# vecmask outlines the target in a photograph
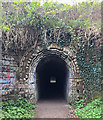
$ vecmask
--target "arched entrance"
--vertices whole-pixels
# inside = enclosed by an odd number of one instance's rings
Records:
[[[73,51],[69,48],[65,47],[62,49],[58,47],[55,47],[51,46],[46,49],[43,49],[39,47],[36,48],[36,50],[32,47],[23,57],[21,61],[21,66],[19,71],[20,73],[20,81],[23,82],[29,86],[27,88],[26,86],[25,95],[32,103],[37,103],[38,100],[44,98],[51,98],[49,97],[56,98],[56,97],[59,98],[60,97],[66,100],[67,100],[68,103],[73,103],[73,101],[77,100],[81,94],[81,90],[79,93],[78,91],[80,84],[77,84],[77,82],[80,83],[81,79],[80,80],[78,66],[76,61],[76,57]],[[27,74],[22,74],[25,73]]]
[[[39,99],[67,99],[66,91],[68,86],[67,87],[69,80],[69,70],[68,70],[66,62],[59,57],[60,56],[54,55],[50,55],[48,56],[47,56],[41,59],[41,60],[38,64],[36,68],[36,75],[38,80],[37,85],[38,89],[38,93]]]

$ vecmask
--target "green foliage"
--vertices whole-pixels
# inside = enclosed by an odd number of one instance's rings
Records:
[[[76,109],[75,113],[78,118],[103,118],[103,100],[102,102],[101,98],[100,98],[93,100],[90,102],[84,105],[85,101],[83,99],[77,102],[76,102],[75,106],[76,107],[75,111]]]
[[[27,99],[20,97],[22,98],[17,99],[17,101],[15,102],[12,100],[5,101],[0,103],[2,107],[2,118],[33,118],[34,116],[33,108],[34,110],[36,108],[35,105],[33,105],[26,100]]]
[[[8,31],[9,29],[9,27],[5,26],[3,26],[3,30]]]
[[[95,50],[96,46],[95,45],[95,41],[97,40],[99,40],[94,37],[94,39],[90,38],[87,44],[80,46],[80,48],[77,52],[77,60],[80,71],[80,74],[84,81],[84,85],[88,92],[84,93],[88,96],[90,96],[96,93],[96,91],[100,90],[101,89],[97,89],[100,88],[101,84],[101,82],[99,76],[100,78],[100,71],[101,73],[100,66],[100,60],[101,54],[100,50]],[[82,37],[80,39],[83,43],[83,37]]]
[[[94,1],[92,5],[90,2],[84,2],[80,3],[77,5],[72,5],[72,6],[64,4],[61,4],[57,2],[54,3],[54,2],[46,0],[41,6],[41,1],[34,1],[29,3],[29,4],[25,2],[13,2],[12,4],[8,4],[8,8],[7,5],[5,8],[5,3],[2,3],[2,18],[3,26],[8,25],[8,27],[3,29],[4,30],[10,30],[8,29],[8,28],[12,28],[12,27],[24,25],[25,26],[34,26],[35,29],[51,28],[62,27],[66,27],[71,26],[74,28],[78,28],[78,27],[82,28],[87,27],[85,28],[92,26],[95,22],[95,26],[97,21],[99,25],[101,20],[100,21],[99,16],[98,17],[95,21],[95,17],[97,13],[101,11],[100,3]],[[98,12],[97,10],[98,7]]]

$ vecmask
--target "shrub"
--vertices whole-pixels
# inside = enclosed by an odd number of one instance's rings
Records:
[[[34,116],[33,108],[34,110],[36,107],[37,106],[33,105],[26,100],[27,99],[20,97],[22,98],[17,99],[17,101],[15,102],[12,100],[5,101],[0,103],[2,106],[2,118],[33,118]]]
[[[101,98],[99,98],[94,100],[93,100],[90,102],[86,104],[83,103],[85,103],[84,100],[79,100],[81,101],[76,102],[75,107],[76,107],[75,111],[76,109],[75,113],[78,118],[103,118],[103,113],[102,115],[103,109],[103,100],[102,102]]]

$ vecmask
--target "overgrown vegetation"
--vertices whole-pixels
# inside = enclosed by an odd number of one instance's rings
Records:
[[[103,102],[101,98],[96,98],[98,99],[95,99],[91,101],[90,100],[87,104],[82,98],[80,101],[76,101],[74,105],[73,103],[73,105],[75,109],[75,113],[74,111],[70,111],[70,113],[74,114],[78,117],[76,118],[103,118]]]
[[[27,99],[20,97],[22,98],[17,99],[15,102],[12,100],[11,100],[0,102],[1,105],[0,106],[2,107],[2,111],[0,115],[3,115],[1,116],[2,120],[4,117],[5,119],[10,118],[16,118],[14,119],[19,118],[17,119],[26,118],[33,118],[34,116],[34,111],[33,111],[36,107],[37,106],[33,105],[26,100]]]
[[[36,30],[37,29],[42,29],[42,30],[47,28],[66,27],[70,26],[77,29],[78,28],[83,28],[83,29],[88,27],[95,26],[99,28],[101,27],[101,3],[97,2],[84,2],[80,3],[77,5],[71,5],[61,4],[57,2],[54,2],[46,0],[41,6],[41,1],[34,1],[29,3],[27,2],[16,2],[6,3],[2,3],[2,15],[1,19],[3,24],[2,25],[1,27],[5,30],[7,30],[11,29],[16,26],[34,26]]]
[[[34,2],[27,3],[21,2],[6,3],[2,3],[2,15],[1,19],[3,23],[1,27],[3,31],[3,50],[10,51],[12,51],[16,53],[20,50],[21,51],[25,51],[32,46],[37,44],[38,42],[42,44],[42,46],[47,46],[49,42],[50,43],[57,42],[58,40],[58,46],[68,46],[73,50],[74,50],[77,57],[77,60],[80,71],[80,75],[84,82],[85,92],[85,97],[87,98],[92,95],[99,91],[100,93],[103,89],[103,84],[101,85],[102,81],[100,73],[101,73],[101,61],[103,61],[101,55],[101,48],[100,46],[102,33],[101,35],[101,3],[97,2],[83,2],[76,5],[75,4],[71,6],[69,5],[56,3],[48,1],[47,1],[42,4],[38,1],[38,2],[34,1]],[[103,117],[102,111],[103,107],[103,101],[100,100],[102,99],[96,99],[91,102],[84,105],[84,100],[79,100],[81,101],[77,102],[76,113],[78,117],[87,118],[99,118]],[[13,103],[14,109],[13,107],[10,106],[11,102],[8,107],[6,105],[7,109],[3,109],[4,116],[8,117],[6,116],[16,115],[17,111],[18,111],[18,117],[23,115],[25,113],[24,117],[29,116],[27,112],[24,108],[20,104],[18,108],[17,103],[15,107]],[[9,109],[11,112],[13,108],[15,112],[11,113],[10,114]],[[63,37],[62,34],[66,36],[67,35],[67,37]],[[6,111],[8,110],[9,114]],[[67,33],[67,34],[63,34],[63,33]],[[7,104],[9,103],[6,103],[3,105]],[[25,106],[24,103],[22,104]],[[19,111],[20,109],[22,112]],[[29,109],[29,107],[26,108]]]
[[[96,31],[94,27],[94,30],[89,30],[88,38],[86,34],[85,36],[85,33],[82,33],[82,37],[81,35],[77,36],[77,38],[79,42],[79,49],[77,51],[77,59],[78,65],[81,71],[80,73],[82,78],[83,78],[84,82],[84,85],[87,91],[85,91],[85,97],[88,96],[90,96],[96,94],[98,91],[99,89],[101,92],[101,84],[102,80],[100,80],[101,66],[101,58],[100,41],[100,36]]]

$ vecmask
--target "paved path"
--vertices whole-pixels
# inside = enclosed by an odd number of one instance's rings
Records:
[[[76,116],[69,113],[70,110],[72,110],[71,106],[67,104],[66,103],[64,100],[42,100],[38,102],[36,106],[38,107],[35,109],[35,118],[76,118]]]

